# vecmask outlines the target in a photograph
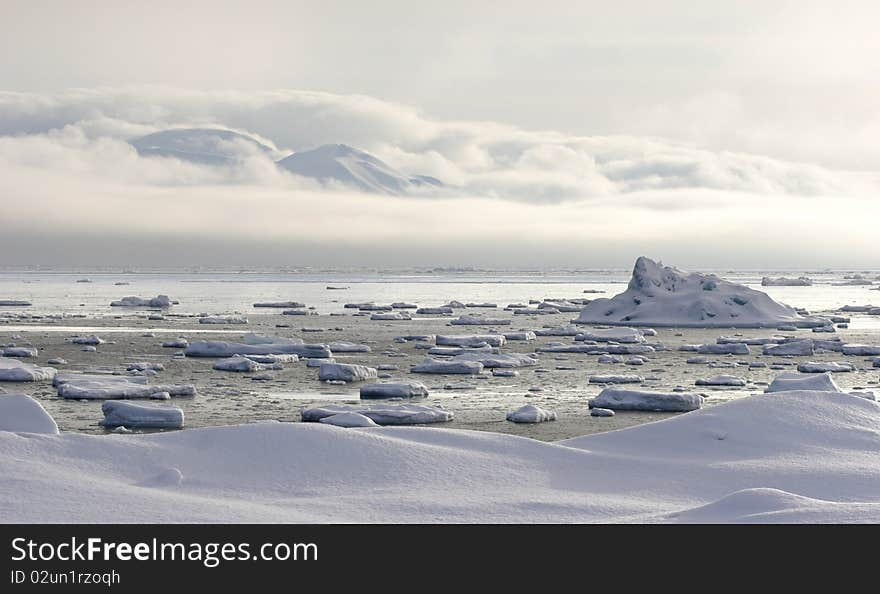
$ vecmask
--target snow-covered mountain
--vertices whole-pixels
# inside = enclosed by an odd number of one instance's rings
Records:
[[[202,164],[219,165],[231,163],[251,155],[263,153],[271,158],[275,151],[251,136],[224,129],[191,128],[165,130],[128,141],[142,156],[171,157]]]
[[[336,183],[359,189],[366,192],[399,195],[421,188],[443,186],[441,180],[428,176],[407,176],[374,156],[352,147],[342,144],[330,144],[321,146],[312,150],[297,152],[279,161],[279,166],[292,173],[324,182]]]

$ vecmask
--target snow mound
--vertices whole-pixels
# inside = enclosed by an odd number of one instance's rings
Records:
[[[786,518],[798,517],[809,523],[811,518],[830,512],[836,503],[802,496],[775,488],[752,488],[737,491],[710,503],[672,514],[668,518],[679,523],[774,523]]]
[[[34,433],[55,434],[59,432],[56,422],[45,410],[39,402],[26,394],[0,394],[0,431]]]
[[[557,418],[557,412],[541,408],[535,405],[529,404],[523,406],[516,410],[508,412],[506,416],[506,420],[516,423],[527,423],[531,424],[549,421],[555,421]]]
[[[802,316],[792,307],[777,302],[764,293],[711,275],[685,272],[640,256],[636,262],[627,290],[611,298],[599,298],[585,306],[574,323],[638,326],[691,327],[737,327],[741,328],[776,327],[782,324],[804,327],[825,326],[826,322],[818,318]]]
[[[682,520],[685,512],[710,505],[740,491],[771,488],[811,500],[796,508],[776,497],[755,497],[740,506],[773,522],[880,522],[880,442],[880,405],[844,394],[802,392],[746,397],[652,423],[553,444],[507,435],[428,427],[391,427],[346,432],[317,423],[260,423],[155,434],[98,436],[67,433],[25,439],[14,433],[0,432],[0,480],[6,489],[0,500],[4,521],[17,523],[112,522],[418,523],[435,522],[654,522]],[[724,505],[698,519],[704,522],[743,521],[741,515],[726,513]],[[346,407],[334,407],[323,416],[352,411]],[[144,489],[164,484],[175,488]]]
[[[453,417],[453,413],[432,406],[416,404],[384,404],[367,406],[351,405],[330,405],[302,410],[302,420],[307,422],[312,421],[319,421],[326,417],[342,413],[352,412],[364,415],[380,425],[395,425],[422,424],[451,421]]]
[[[100,422],[104,427],[153,428],[179,429],[184,426],[184,414],[181,409],[174,407],[165,407],[153,406],[117,401],[107,401],[102,404],[102,411],[105,418]]]
[[[605,388],[599,395],[589,401],[589,408],[603,408],[615,410],[659,411],[672,412],[686,412],[701,408],[703,399],[701,395],[681,392],[666,393],[630,390],[617,388]]]
[[[14,359],[0,358],[0,381],[17,382],[29,382],[48,381],[53,379],[56,374],[56,369],[49,367],[41,367]]]

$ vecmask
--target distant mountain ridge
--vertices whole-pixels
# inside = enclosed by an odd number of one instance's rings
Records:
[[[404,195],[420,189],[442,187],[443,183],[435,177],[420,175],[408,176],[367,152],[344,144],[326,144],[310,150],[296,152],[276,162],[281,169],[326,184],[337,184],[370,193]],[[271,157],[275,151],[256,139],[241,133],[220,129],[193,128],[161,131],[129,141],[142,156],[170,157],[202,164],[217,165],[228,164],[253,153],[263,153]]]

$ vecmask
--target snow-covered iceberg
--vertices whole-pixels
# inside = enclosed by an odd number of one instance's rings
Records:
[[[611,298],[599,298],[585,306],[574,323],[638,326],[693,327],[737,327],[741,328],[776,327],[782,324],[804,327],[825,326],[826,320],[801,315],[792,307],[776,302],[765,293],[707,274],[686,272],[667,266],[641,256],[636,262],[627,290]]]
[[[102,411],[105,418],[100,422],[105,427],[150,428],[181,429],[184,425],[184,413],[179,407],[153,406],[111,400],[102,403]]]

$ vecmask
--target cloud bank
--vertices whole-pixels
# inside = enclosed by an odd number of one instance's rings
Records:
[[[869,197],[880,187],[876,175],[836,170],[736,152],[713,151],[660,139],[626,136],[579,136],[550,131],[527,130],[494,122],[440,121],[424,117],[417,109],[364,96],[298,91],[254,92],[201,92],[162,88],[72,90],[54,94],[0,93],[0,223],[7,234],[0,242],[0,265],[103,257],[94,244],[128,237],[133,245],[152,245],[162,258],[187,245],[209,264],[246,262],[348,264],[389,262],[395,265],[470,263],[493,265],[624,264],[641,251],[697,265],[782,265],[798,262],[853,264],[868,261],[878,208]],[[369,151],[405,173],[432,175],[449,184],[447,190],[411,197],[374,196],[319,184],[278,170],[270,157],[246,148],[235,165],[218,167],[140,156],[126,141],[152,132],[177,127],[222,127],[255,136],[278,156],[328,143],[346,143]],[[856,217],[836,244],[817,249],[815,234],[827,232],[828,220]],[[136,249],[127,258],[152,257]]]

